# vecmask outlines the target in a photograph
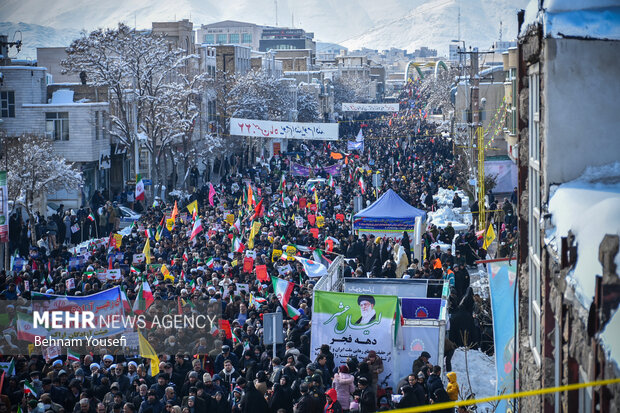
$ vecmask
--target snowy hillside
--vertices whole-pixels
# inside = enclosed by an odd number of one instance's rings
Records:
[[[60,30],[50,27],[43,26],[35,24],[0,22],[0,33],[8,35],[9,41],[22,40],[24,46],[18,55],[15,48],[11,48],[9,56],[14,59],[25,59],[32,60],[36,59],[36,47],[51,47],[68,46],[71,41],[80,36],[80,30],[76,29],[66,29]]]
[[[499,20],[504,22],[504,40],[516,37],[516,9],[525,7],[527,0],[348,0],[306,0],[302,2],[293,0],[278,0],[278,26],[296,26],[315,33],[315,40],[338,43],[352,50],[362,47],[381,49],[396,47],[411,50],[423,45],[438,49],[440,53],[445,54],[450,40],[457,38],[457,19],[458,1],[461,5],[461,36],[467,43],[487,47],[499,37]],[[122,21],[131,26],[150,29],[152,21],[170,21],[190,18],[196,28],[203,24],[229,19],[269,25],[275,25],[275,11],[274,0],[240,0],[233,2],[223,2],[212,0],[154,0],[147,2],[140,0],[109,0],[105,2],[94,2],[86,0],[54,0],[54,7],[41,7],[42,0],[3,0],[0,4],[0,15],[4,21],[29,23],[25,26],[35,36],[28,43],[24,37],[25,47],[67,45],[70,39],[78,35],[81,29],[92,30],[98,27],[111,27]],[[70,30],[53,31],[49,28]],[[1,28],[0,32],[7,33],[6,28]]]
[[[402,48],[412,51],[422,46],[437,49],[440,55],[447,55],[449,43],[453,39],[457,39],[458,33],[458,0],[431,0],[417,7],[403,16],[372,28],[360,36],[356,36],[341,43],[350,49],[358,49],[362,47],[367,47],[381,50],[393,47]],[[482,49],[488,49],[494,41],[499,40],[500,19],[502,23],[502,40],[511,40],[517,37],[517,30],[516,11],[527,6],[527,0],[469,0],[465,2],[461,1],[461,40],[465,40],[467,46],[476,46]]]

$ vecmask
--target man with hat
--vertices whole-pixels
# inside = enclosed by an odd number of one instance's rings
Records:
[[[428,352],[424,351],[423,351],[419,357],[413,362],[412,368],[412,372],[413,374],[417,374],[422,368],[423,367],[429,364],[428,362],[431,357],[431,356]]]
[[[375,304],[375,300],[373,296],[369,295],[360,295],[357,300],[358,304],[360,308],[361,316],[354,324],[359,325],[363,325],[371,323],[376,320],[376,313],[374,309]]]
[[[224,367],[224,361],[229,359],[234,367],[238,366],[238,359],[236,355],[230,351],[230,345],[222,345],[222,351],[217,357],[215,361],[215,371],[217,372],[221,371]]]

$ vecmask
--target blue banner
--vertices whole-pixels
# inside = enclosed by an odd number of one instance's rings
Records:
[[[402,316],[406,319],[439,319],[441,306],[441,298],[402,298],[401,300]]]
[[[519,376],[516,370],[515,351],[515,334],[518,312],[515,301],[516,281],[516,262],[506,260],[487,263],[492,307],[497,383],[497,395],[513,393],[518,390],[514,385]],[[495,411],[515,411],[511,400],[502,400]]]

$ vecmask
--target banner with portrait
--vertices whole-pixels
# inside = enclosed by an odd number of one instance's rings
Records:
[[[379,377],[379,383],[386,378],[389,383],[399,380],[393,375],[394,355],[394,321],[398,304],[398,298],[394,296],[315,291],[314,295],[311,343],[313,358],[318,355],[322,344],[329,344],[336,366],[345,364],[347,358],[355,356],[360,362],[367,356],[370,350],[374,350],[383,361],[384,371]]]

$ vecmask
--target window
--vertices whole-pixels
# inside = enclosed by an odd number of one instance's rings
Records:
[[[204,36],[204,43],[210,44],[214,44],[215,43],[214,39],[214,35],[212,34],[207,34],[205,35]]]
[[[247,43],[252,43],[252,34],[250,33],[243,33],[242,36],[242,43],[249,44]]]
[[[229,37],[229,43],[236,44],[240,43],[239,42],[239,34],[230,34]]]
[[[95,140],[98,140],[100,137],[100,121],[99,116],[100,112],[99,111],[95,111],[94,114],[95,114],[94,119],[94,131]]]
[[[15,117],[15,102],[14,91],[0,91],[1,109],[1,117],[5,118],[6,117]]]
[[[540,232],[541,206],[540,194],[541,190],[540,179],[540,150],[539,109],[540,97],[538,68],[536,64],[530,71],[529,80],[529,113],[528,122],[529,142],[528,155],[529,159],[528,176],[528,195],[529,200],[528,227],[529,248],[528,253],[529,281],[529,306],[528,310],[530,343],[536,363],[540,366],[541,360],[541,283],[541,236]]]
[[[69,140],[69,117],[68,112],[52,112],[50,113],[46,113],[46,135],[54,140],[58,140],[65,141]]]
[[[217,44],[223,44],[227,42],[227,35],[225,34],[217,34]]]

